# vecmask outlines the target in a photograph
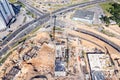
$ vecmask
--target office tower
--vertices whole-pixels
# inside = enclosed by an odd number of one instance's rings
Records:
[[[0,0],[0,30],[2,30],[6,28],[7,28],[7,27],[12,19],[15,15],[14,11],[13,11],[12,7],[9,3],[8,0]]]

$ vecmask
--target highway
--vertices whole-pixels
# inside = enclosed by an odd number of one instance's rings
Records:
[[[44,13],[33,7],[26,2],[26,0],[17,0],[20,2],[25,5],[28,10],[32,13],[36,14],[36,15],[40,16],[44,15]]]
[[[35,8],[27,3],[26,0],[17,0],[20,2],[25,5],[25,6],[30,12],[35,14],[39,16],[45,15],[44,14],[44,13]]]
[[[40,25],[41,25],[47,22],[48,20],[49,22],[50,16],[50,14],[49,13],[47,14],[43,14],[45,15],[41,16],[35,20],[32,21],[22,26],[15,31],[2,42],[0,46],[3,48],[0,50],[0,56],[1,56],[9,50],[9,49],[8,45],[5,44],[9,43],[12,44],[15,42],[10,42],[16,39],[18,39],[26,35],[27,34],[29,34],[32,30]],[[60,13],[65,13],[75,9],[76,8],[80,8],[91,5],[103,2],[108,1],[106,0],[94,0],[96,1],[92,1],[83,3],[77,4],[63,8],[57,10],[51,13],[53,14],[51,16],[58,15],[62,14]]]
[[[104,42],[108,44],[112,47],[119,52],[120,52],[120,46],[119,46],[113,42],[112,42],[109,40],[95,33],[82,29],[79,29],[75,31],[79,32],[90,35],[97,38],[98,39],[99,39]]]
[[[103,2],[110,1],[108,0],[96,0],[87,2],[84,3],[76,4],[66,7],[59,9],[53,12],[52,14],[57,15],[63,13],[64,13],[74,10],[76,8],[80,8],[91,5]]]

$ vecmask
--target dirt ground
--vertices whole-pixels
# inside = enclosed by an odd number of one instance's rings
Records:
[[[104,48],[105,47],[107,47],[111,54],[118,54],[119,52],[109,45],[102,41],[96,38],[89,35],[83,34],[84,33],[79,33],[75,31],[71,30],[69,30],[68,33],[71,34],[72,32],[72,35],[76,35],[85,39],[92,41],[97,44],[98,44]]]
[[[107,39],[111,41],[120,46],[120,39],[118,39],[114,37],[110,37],[106,35],[101,33],[94,29],[86,25],[81,23],[81,24],[77,22],[70,20],[68,21],[72,23],[70,24],[74,24],[76,26],[73,26],[81,29],[87,30],[102,36]],[[120,28],[117,26],[110,26],[109,31],[110,29],[112,33],[113,30],[115,30],[114,33],[116,30],[116,34],[119,35],[120,35]]]
[[[40,75],[44,75],[49,73],[47,72],[52,72],[54,68],[53,69],[54,65],[54,50],[47,45],[48,44],[43,44],[43,45],[39,51],[38,50],[38,54],[36,58],[31,59],[26,62],[23,62],[21,65],[21,72],[16,79],[17,80],[23,80],[23,78],[26,80],[30,80],[31,77],[33,77],[38,74]],[[34,70],[35,68],[37,71],[36,73]]]

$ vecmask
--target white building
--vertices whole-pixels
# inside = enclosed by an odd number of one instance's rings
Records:
[[[8,0],[0,0],[0,30],[2,30],[6,28],[7,28],[7,26],[15,15],[14,11],[13,11],[12,7],[9,3]]]

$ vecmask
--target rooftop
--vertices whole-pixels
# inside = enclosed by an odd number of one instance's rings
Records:
[[[73,17],[78,18],[86,19],[89,20],[93,20],[94,14],[94,12],[85,10],[77,10],[74,15]]]
[[[56,59],[55,64],[55,71],[65,71],[65,67],[64,62],[59,60],[60,59]]]

